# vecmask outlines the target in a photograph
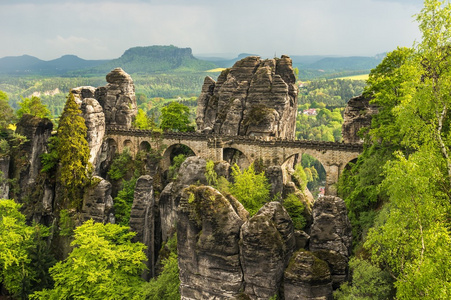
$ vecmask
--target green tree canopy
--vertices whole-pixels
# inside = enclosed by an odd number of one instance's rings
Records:
[[[135,234],[127,227],[114,224],[107,224],[95,223],[90,219],[75,230],[74,240],[71,244],[74,248],[68,258],[51,268],[50,272],[55,282],[53,289],[48,289],[34,293],[30,298],[35,299],[91,299],[95,300],[112,299],[141,299],[143,281],[140,276],[145,267],[144,262],[146,258],[144,252],[145,246],[141,243],[133,243],[131,240]]]
[[[183,132],[194,131],[194,127],[190,126],[189,113],[189,107],[186,106],[175,101],[172,101],[169,105],[162,108],[161,111],[161,119],[160,128],[164,130],[168,130],[179,131]]]
[[[87,134],[87,130],[84,119],[81,115],[81,112],[76,103],[72,93],[70,93],[62,114],[60,118],[57,133],[58,138],[57,143],[56,150],[59,160],[59,180],[62,184],[65,191],[66,200],[71,201],[72,206],[80,208],[81,202],[80,190],[87,182],[90,165],[89,163],[90,151],[86,138]]]
[[[234,164],[232,167],[233,182],[229,188],[230,193],[237,198],[249,212],[251,216],[258,212],[258,211],[264,204],[270,200],[270,185],[265,176],[264,172],[257,174],[252,163],[245,171],[241,171],[238,165]]]
[[[47,106],[42,103],[40,98],[35,96],[30,97],[32,98],[22,98],[22,101],[17,104],[21,107],[16,111],[17,118],[21,118],[24,114],[28,114],[42,118],[51,118],[51,114],[47,107]]]
[[[14,112],[10,105],[9,104],[8,99],[8,95],[2,91],[0,91],[0,129],[4,129],[7,128],[9,124],[11,124],[14,120]]]

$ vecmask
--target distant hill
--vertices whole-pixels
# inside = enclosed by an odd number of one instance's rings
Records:
[[[88,73],[106,74],[116,67],[120,67],[129,74],[153,74],[158,73],[181,72],[189,71],[194,72],[201,72],[218,67],[214,63],[197,59],[192,54],[191,48],[180,48],[173,46],[150,46],[146,47],[136,47],[126,50],[120,58],[112,60],[89,70]]]
[[[356,56],[348,57],[326,57],[305,66],[306,68],[311,69],[333,70],[337,71],[342,70],[369,70],[375,68],[382,60],[383,57],[379,56],[371,57]]]
[[[235,58],[231,59],[227,59],[218,57],[198,56],[197,58],[200,59],[214,63],[217,67],[222,68],[229,68],[233,66],[235,62],[249,56],[258,56],[257,54],[241,53]]]
[[[65,55],[60,58],[48,61],[41,60],[35,57],[27,55],[15,57],[8,57],[0,58],[0,74],[23,75],[27,74],[48,75],[63,75],[70,71],[77,70],[84,68],[91,68],[101,64],[105,63],[105,60],[85,60],[73,55]]]

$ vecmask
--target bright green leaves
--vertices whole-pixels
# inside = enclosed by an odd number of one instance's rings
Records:
[[[91,219],[75,230],[75,238],[71,245],[75,247],[67,259],[56,264],[50,271],[55,283],[53,290],[43,290],[32,295],[32,299],[140,299],[140,293],[143,282],[139,276],[146,266],[142,263],[146,258],[143,251],[145,247],[143,244],[130,242],[135,233],[130,232],[128,227],[111,224],[94,223]]]
[[[186,106],[175,101],[174,101],[161,109],[161,119],[160,128],[163,130],[170,130],[183,132],[194,131],[194,127],[190,126],[190,122],[189,118],[190,114],[189,111],[189,107]]]
[[[6,129],[14,120],[14,112],[10,105],[9,106],[8,98],[7,94],[2,91],[0,91],[0,129]]]
[[[70,93],[67,100],[65,107],[59,121],[58,134],[58,142],[56,146],[56,150],[59,158],[59,175],[58,179],[61,183],[64,189],[66,200],[70,201],[72,207],[80,208],[82,200],[80,194],[80,189],[87,184],[89,168],[90,168],[89,160],[90,152],[86,138],[87,132],[87,127],[72,93]]]
[[[16,112],[17,117],[20,118],[25,114],[28,114],[42,118],[51,118],[51,114],[46,105],[42,104],[41,100],[39,97],[33,96],[30,98],[22,98],[22,101],[18,103],[20,107]]]
[[[49,254],[47,244],[42,240],[49,235],[48,229],[41,225],[27,226],[25,222],[25,216],[19,212],[20,205],[11,200],[0,199],[0,281],[5,288],[16,298],[26,298],[29,292],[35,290],[38,285],[42,288],[49,285],[47,269],[54,263],[53,259]]]
[[[243,171],[235,164],[232,168],[233,183],[230,185],[229,189],[230,193],[238,199],[250,214],[252,217],[264,204],[270,200],[270,185],[267,181],[264,172],[257,174],[254,169],[254,165],[252,163],[248,168]]]

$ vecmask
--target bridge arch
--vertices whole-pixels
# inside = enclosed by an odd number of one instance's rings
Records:
[[[162,168],[162,170],[166,170],[170,167],[175,156],[176,156],[180,154],[184,154],[186,157],[191,156],[195,156],[196,154],[192,148],[187,145],[180,143],[175,143],[166,148],[163,153],[162,160],[160,165]]]
[[[151,147],[150,143],[149,142],[144,140],[145,141],[141,141],[141,143],[139,145],[139,151],[146,151],[146,152],[150,151]]]
[[[251,163],[251,162],[247,156],[240,150],[234,147],[227,147],[223,148],[223,160],[224,160],[230,163],[230,165],[236,164],[242,168],[248,168]]]

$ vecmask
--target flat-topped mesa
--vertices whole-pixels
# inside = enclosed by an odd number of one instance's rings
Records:
[[[294,139],[297,108],[297,87],[291,59],[287,56],[271,59],[262,60],[257,56],[249,56],[235,63],[233,67],[223,71],[215,82],[211,77],[206,77],[203,85],[201,94],[198,99],[197,117],[196,119],[198,131],[224,135],[259,136],[267,136]]]

